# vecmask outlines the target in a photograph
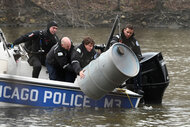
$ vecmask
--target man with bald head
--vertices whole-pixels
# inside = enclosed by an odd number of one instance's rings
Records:
[[[69,51],[71,47],[71,42],[69,38],[67,37],[63,37],[61,40],[61,46],[65,49]]]
[[[71,64],[71,54],[74,48],[74,47],[71,41],[68,37],[62,37],[58,43],[52,47],[50,51],[48,53],[46,57],[46,66],[48,70],[49,75],[49,79],[52,80],[64,81],[69,82],[74,82],[76,76],[74,72],[73,71]]]

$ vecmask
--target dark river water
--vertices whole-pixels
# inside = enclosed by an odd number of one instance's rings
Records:
[[[101,127],[117,127],[124,126],[131,127],[135,126],[158,127],[169,127],[173,126],[178,127],[190,127],[190,81],[190,29],[154,29],[136,29],[135,33],[138,40],[141,46],[142,52],[162,52],[162,54],[166,63],[170,78],[170,83],[165,92],[163,99],[162,105],[147,105],[141,106],[135,109],[99,109],[83,108],[85,109],[77,108],[42,108],[36,107],[18,108],[12,107],[0,108],[0,126],[6,127],[13,126],[58,126],[71,127],[69,126],[80,127],[86,126]],[[96,43],[106,43],[111,30],[111,28],[92,28],[88,29],[78,28],[59,28],[57,35],[60,37],[63,36],[67,36],[71,38],[74,43],[80,43],[85,36],[90,36],[94,39]],[[39,30],[39,28],[12,28],[2,27],[3,30],[9,42],[13,42],[19,36],[33,30]]]

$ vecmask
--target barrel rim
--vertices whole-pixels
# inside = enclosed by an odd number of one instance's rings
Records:
[[[121,73],[129,77],[134,77],[139,73],[140,69],[140,64],[138,59],[136,55],[132,50],[133,49],[131,49],[126,45],[122,43],[116,43],[112,45],[111,50],[114,49],[112,48],[116,46],[114,45],[121,45],[128,49],[130,52],[134,57],[136,61],[137,64],[138,62],[137,66],[137,70],[136,73],[135,73],[132,75],[126,75],[125,72],[124,74],[122,70]],[[112,51],[110,55],[112,55],[111,57],[111,58],[114,63],[114,66],[119,70],[120,70],[118,66],[117,65],[116,61],[115,61],[113,56],[112,58],[113,54],[113,53]]]

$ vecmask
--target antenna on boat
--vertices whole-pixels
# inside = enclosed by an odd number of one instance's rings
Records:
[[[119,33],[118,31],[119,35],[121,35],[121,27],[120,18],[118,18],[118,29]]]
[[[108,39],[108,41],[105,48],[105,51],[108,50],[109,46],[110,48],[110,43],[114,33],[117,25],[118,25],[119,19],[119,15],[117,13],[117,15],[114,22],[110,35]]]

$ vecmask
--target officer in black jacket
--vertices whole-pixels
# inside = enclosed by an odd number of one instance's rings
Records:
[[[33,68],[32,77],[37,78],[38,78],[39,74],[41,70],[42,65],[45,65],[45,61],[46,55],[49,51],[53,45],[55,45],[58,41],[58,37],[56,36],[56,32],[58,28],[58,26],[56,22],[54,21],[47,23],[47,29],[46,29],[42,31],[35,31],[22,36],[16,40],[14,41],[13,46],[21,43],[25,43],[25,48],[28,53],[29,57],[28,61],[31,66],[33,66]]]
[[[125,28],[122,29],[121,34],[122,35],[115,35],[112,39],[110,43],[111,43],[112,46],[115,43],[119,43],[117,42],[123,43],[129,47],[136,55],[139,61],[139,62],[143,59],[142,56],[141,49],[139,44],[137,40],[135,39],[134,34],[134,29],[132,25],[131,24],[127,24]],[[138,94],[143,94],[144,92],[142,91],[141,82],[141,68],[140,66],[140,70],[137,76],[135,77],[134,78],[134,91],[140,93]]]
[[[84,76],[84,71],[86,70],[82,69],[87,65],[93,60],[97,57],[97,54],[94,48],[94,45],[95,43],[93,39],[89,37],[87,37],[82,41],[82,45],[81,43],[72,54],[71,61],[72,59],[72,65],[74,70],[76,74],[80,76],[82,78],[84,78],[85,74]]]
[[[74,82],[76,76],[72,68],[71,63],[71,53],[73,52],[74,48],[71,41],[68,37],[63,37],[57,44],[53,46],[47,55],[46,60],[46,66],[48,70],[50,80],[54,80],[70,82]]]
[[[142,55],[139,43],[138,42],[135,38],[134,35],[134,29],[132,25],[131,24],[127,24],[125,28],[122,29],[121,34],[122,35],[116,35],[112,38],[111,43],[112,46],[113,44],[118,42],[123,43],[129,47],[136,55],[140,62],[141,58],[142,60]]]

